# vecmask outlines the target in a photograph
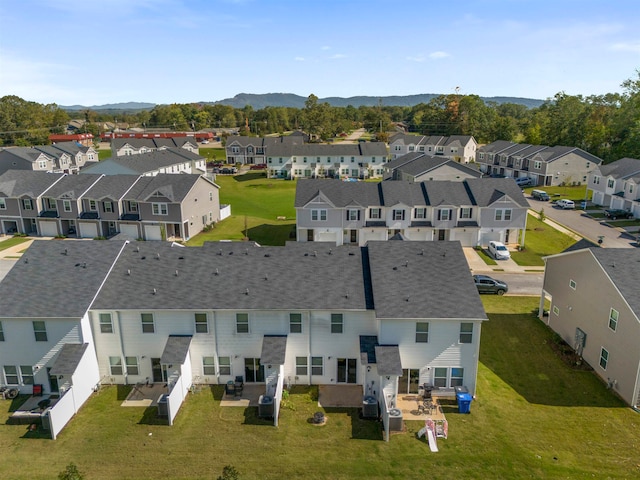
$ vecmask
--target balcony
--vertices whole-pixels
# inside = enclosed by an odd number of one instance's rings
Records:
[[[90,212],[82,212],[79,217],[82,220],[94,220],[99,219],[99,215],[98,212],[88,211]]]
[[[120,216],[120,220],[127,221],[139,221],[140,217],[139,213],[125,213]]]
[[[59,216],[57,210],[44,210],[39,212],[39,217],[46,218],[58,218]]]

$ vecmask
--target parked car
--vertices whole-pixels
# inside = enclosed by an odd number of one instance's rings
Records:
[[[515,178],[515,181],[518,186],[523,187],[528,186],[532,186],[533,184],[533,180],[527,177],[517,177],[519,178]]]
[[[477,289],[480,294],[488,293],[492,294],[503,295],[508,291],[508,285],[504,282],[485,275],[475,275],[473,276]]]
[[[540,190],[535,189],[531,191],[531,195],[533,199],[543,201],[548,201],[551,199],[550,198],[546,191]]]
[[[224,167],[220,169],[220,173],[223,174],[234,174],[238,171],[236,167]]]
[[[558,208],[563,209],[575,209],[575,204],[572,200],[564,199],[559,199],[561,200],[557,200],[555,204]]]
[[[615,220],[618,218],[624,218],[622,219],[632,218],[633,214],[629,211],[622,209],[608,209],[604,211],[605,218],[606,217]]]
[[[250,166],[250,170],[262,170],[267,168],[267,165],[265,164],[254,164]]]
[[[502,242],[496,241],[490,241],[488,247],[489,253],[497,260],[505,260],[510,258],[510,254],[508,248]]]

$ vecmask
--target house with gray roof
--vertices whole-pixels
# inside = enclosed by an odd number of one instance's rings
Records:
[[[256,137],[232,135],[227,138],[225,146],[226,159],[226,163],[231,164],[246,164],[250,165],[257,164],[266,164],[266,156],[271,147],[280,144],[303,144],[309,141],[308,136],[302,132],[296,131],[290,135],[275,137]]]
[[[195,154],[199,154],[199,148],[196,139],[192,137],[155,137],[150,134],[148,138],[113,138],[111,141],[111,150],[113,156],[120,156],[135,155],[160,150],[164,150],[170,148],[178,148],[187,150]]]
[[[331,242],[337,245],[348,244],[363,245],[372,240],[388,240],[400,234],[401,238],[412,241],[433,241],[458,240],[465,246],[487,245],[493,239],[509,244],[523,244],[529,205],[521,190],[512,179],[494,178],[471,178],[460,181],[429,181],[416,183],[403,181],[363,182],[343,182],[338,180],[302,179],[297,182],[295,203],[297,242]]]
[[[593,368],[594,372],[616,393],[628,404],[636,408],[640,407],[640,310],[640,293],[637,286],[640,281],[640,270],[637,266],[640,261],[640,251],[633,249],[593,248],[565,252],[545,258],[545,270],[540,308],[540,318],[551,328],[575,351],[576,355]],[[551,303],[549,312],[545,311],[544,300]]]
[[[437,136],[418,135],[401,133],[397,133],[389,139],[390,158],[393,160],[411,153],[423,153],[427,155],[446,158],[459,163],[469,163],[474,161],[477,148],[477,143],[473,136],[467,135]]]
[[[544,186],[573,185],[587,184],[588,176],[596,167],[602,163],[601,159],[577,147],[557,146],[552,147],[539,145],[519,144],[507,141],[500,140],[481,147],[477,150],[476,161],[479,165],[480,171],[488,175],[515,178],[525,177],[531,179],[534,185]]]
[[[593,203],[612,209],[622,209],[631,212],[636,218],[640,218],[640,160],[632,158],[623,158],[605,165],[599,165],[589,176],[587,191],[591,193]]]
[[[81,175],[86,173],[110,175],[123,174],[130,174],[150,176],[166,173],[171,174],[185,173],[192,174],[197,173],[201,174],[206,173],[206,159],[200,155],[184,149],[174,147],[132,155],[114,156],[88,166],[80,171]]]
[[[475,394],[481,326],[487,318],[459,242],[371,242],[364,247],[289,242],[285,247],[261,247],[244,242],[210,243],[200,247],[180,247],[165,242],[34,242],[0,285],[0,329],[9,348],[0,348],[0,384],[14,386],[29,394],[33,384],[43,384],[45,393],[60,391],[63,379],[50,375],[64,351],[65,366],[80,354],[77,347],[65,353],[64,344],[86,344],[96,362],[87,378],[96,383],[125,384],[149,383],[167,384],[167,395],[180,395],[194,383],[224,385],[240,376],[245,384],[260,386],[279,403],[284,383],[306,385],[359,385],[362,395],[373,396],[381,409],[385,432],[389,430],[389,414],[400,394],[418,394],[418,385],[429,384],[442,393],[452,395],[455,387],[464,386]],[[53,277],[70,279],[42,292],[15,286],[43,284]],[[168,401],[170,423],[183,398]],[[441,282],[441,271],[448,272],[450,282]]]
[[[91,147],[85,147],[73,142],[62,142],[50,145],[42,145],[30,147],[10,147],[0,149],[0,175],[8,170],[29,170],[59,173],[76,173],[88,162],[95,162],[98,158],[97,152]]]
[[[466,164],[460,163],[446,157],[439,157],[417,152],[412,152],[396,158],[387,163],[384,168],[385,169],[384,180],[401,180],[413,182],[418,182],[432,180],[444,180],[459,181],[469,178],[478,178],[482,177],[482,173],[477,169]]]

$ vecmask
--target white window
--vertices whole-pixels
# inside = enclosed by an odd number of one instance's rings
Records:
[[[195,316],[195,332],[198,333],[208,333],[208,327],[207,314],[205,313],[195,313],[194,318]]]
[[[296,375],[303,376],[309,375],[308,374],[308,361],[307,357],[296,357]]]
[[[103,202],[103,206],[104,212],[108,213],[112,213],[113,211],[113,206],[112,202]]]
[[[302,314],[298,313],[290,313],[290,333],[302,333]]]
[[[22,380],[22,384],[25,385],[33,385],[34,381],[33,371],[33,367],[29,365],[21,365],[20,368],[20,372]]]
[[[605,370],[606,370],[608,362],[609,353],[603,346],[601,349],[600,356],[599,365]]]
[[[152,211],[154,215],[168,215],[168,207],[166,203],[152,203]]]
[[[553,307],[553,311],[554,315],[559,316],[559,307],[558,307],[554,305]]]
[[[600,177],[598,176],[594,176],[593,179],[593,183],[596,184],[600,184]]]
[[[511,219],[512,214],[512,210],[510,209],[496,209],[495,214],[495,220],[498,221],[510,221]]]
[[[243,333],[249,333],[249,322],[248,313],[236,313],[236,333],[240,334]]]
[[[462,386],[463,384],[464,369],[462,368],[451,368],[451,372],[450,385],[451,387]]]
[[[463,219],[470,219],[472,215],[472,208],[468,207],[464,207],[460,209],[460,218]]]
[[[230,357],[228,356],[220,356],[218,358],[219,370],[219,374],[222,375],[231,375],[231,364]]]
[[[370,219],[380,219],[381,217],[381,209],[379,208],[371,208],[369,214]]]
[[[152,313],[142,313],[141,315],[142,333],[155,333],[155,330],[154,317]]]
[[[215,357],[203,357],[203,374],[206,375],[210,375],[215,376]]]
[[[541,169],[542,163],[541,161],[534,161],[534,169],[538,170]]]
[[[5,341],[5,338],[3,328],[1,320],[0,322],[0,341]]]
[[[45,160],[40,160],[38,163],[39,168],[42,169],[46,169],[47,167],[47,161]]]
[[[619,316],[619,312],[611,307],[610,311],[609,320],[609,324],[608,322],[609,327],[612,331],[616,331]]]
[[[608,180],[607,184],[608,188],[614,188],[614,180],[612,179],[608,179]]]
[[[355,221],[359,220],[360,215],[359,214],[359,210],[358,210],[351,209],[347,211],[347,220],[350,221]]]
[[[95,200],[89,200],[89,210],[92,211],[97,211],[97,204]]]
[[[451,209],[441,209],[439,210],[438,211],[438,220],[444,221],[448,221],[451,220]]]
[[[428,343],[429,337],[429,322],[416,322],[416,332],[415,339],[416,343]]]
[[[343,315],[339,313],[332,313],[331,316],[331,333],[343,333]]]
[[[466,322],[462,322],[460,325],[459,343],[472,343],[473,339],[473,323]]]
[[[46,198],[45,200],[46,206],[48,210],[57,210],[57,207],[56,200],[52,198]]]
[[[17,367],[10,365],[4,365],[4,371],[5,383],[8,385],[18,385],[19,381]]]
[[[110,313],[101,313],[99,314],[99,318],[100,332],[103,333],[113,333],[113,330],[112,317]]]
[[[114,356],[110,356],[109,358],[110,372],[111,375],[121,375],[123,374],[123,370],[122,359],[119,357]]]
[[[23,209],[26,210],[32,210],[32,200],[30,199],[23,199],[22,204],[23,202]]]
[[[400,221],[404,220],[405,216],[405,211],[403,210],[393,210],[393,220],[396,221]]]
[[[32,321],[35,338],[36,342],[47,342],[47,335],[46,326],[44,321]]]
[[[139,372],[138,357],[134,356],[126,356],[125,359],[126,368],[127,374],[132,375],[139,375]]]
[[[576,290],[576,282],[572,279],[570,279],[569,284],[569,285],[571,289]]]
[[[6,209],[6,202],[5,198],[0,198],[0,209]]]
[[[414,211],[414,218],[417,219],[425,219],[426,217],[426,208],[415,208]]]
[[[435,368],[434,369],[434,374],[433,385],[436,387],[446,387],[447,385],[447,368],[439,367]]]
[[[63,200],[63,208],[64,212],[70,212],[72,211],[71,202],[70,200],[65,200],[67,199]]]
[[[327,219],[327,210],[325,209],[315,209],[311,210],[311,220],[314,221],[326,221]]]
[[[312,375],[318,376],[322,376],[323,374],[323,357],[311,357],[311,371]]]

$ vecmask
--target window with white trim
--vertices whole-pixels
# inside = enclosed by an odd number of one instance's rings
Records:
[[[5,208],[6,210],[6,202],[5,198],[1,198],[0,196],[0,209],[4,210]]]
[[[593,184],[600,184],[600,177],[596,175],[594,175],[593,178]]]
[[[379,208],[371,208],[369,211],[369,218],[372,219],[380,219],[381,217],[381,209]]]
[[[228,356],[219,356],[218,359],[219,371],[219,375],[231,375],[231,358]]]
[[[495,212],[495,220],[498,221],[510,221],[512,216],[512,209],[496,209]]]
[[[290,320],[290,333],[302,333],[302,314],[300,313],[291,313],[289,314]]]
[[[22,380],[22,384],[25,385],[33,385],[34,381],[33,367],[30,365],[21,365],[20,368],[20,375]]]
[[[142,333],[155,333],[155,328],[154,317],[152,313],[141,313],[141,317]]]
[[[472,343],[473,339],[473,323],[469,322],[463,322],[460,324],[459,343]]]
[[[455,367],[451,368],[450,387],[463,386],[464,369],[462,368]]]
[[[462,207],[460,210],[460,219],[471,219],[472,217],[472,208],[468,207]]]
[[[339,334],[343,333],[343,315],[340,313],[332,313],[331,316],[331,333],[339,333]]]
[[[12,365],[6,365],[3,367],[4,371],[5,383],[8,385],[19,385],[19,379],[18,374],[17,367]]]
[[[615,183],[613,179],[608,179],[607,183],[607,187],[610,188],[614,188]]]
[[[202,361],[203,367],[203,375],[210,375],[215,376],[215,357],[209,357],[211,356],[207,357],[203,357]]]
[[[447,221],[451,220],[452,214],[452,213],[451,209],[439,209],[438,212],[438,220],[443,221]]]
[[[168,205],[165,203],[152,203],[152,213],[155,215],[168,215]]]
[[[38,342],[45,342],[48,340],[47,335],[46,326],[44,321],[34,321],[32,322],[35,339]]]
[[[105,201],[104,203],[103,201],[103,209],[105,213],[112,213],[113,211],[113,203],[109,201]]]
[[[97,211],[97,202],[94,200],[89,200],[89,211]]]
[[[99,314],[99,318],[100,332],[103,333],[113,333],[113,326],[111,313],[101,313]]]
[[[63,208],[64,212],[71,212],[72,210],[71,201],[66,199],[64,199],[63,202]]]
[[[27,198],[22,200],[23,209],[26,210],[31,210],[33,209],[32,204],[32,200]]]
[[[196,313],[194,314],[195,326],[195,332],[198,333],[208,333],[208,325],[207,314],[205,313]]]
[[[134,356],[127,356],[125,358],[126,370],[128,375],[139,375],[139,370],[138,357]]]
[[[415,339],[416,343],[428,343],[429,337],[429,322],[416,322],[416,330]]]
[[[110,356],[109,358],[110,372],[111,375],[123,375],[123,366],[121,357],[117,356]]]
[[[311,357],[311,371],[312,375],[317,376],[322,376],[324,370],[323,357]]]
[[[401,221],[405,219],[405,211],[403,210],[393,210],[393,220],[396,221]]]
[[[441,367],[434,368],[434,372],[433,385],[436,387],[447,387],[447,368]]]
[[[359,210],[355,209],[349,209],[347,212],[347,220],[350,221],[355,221],[359,220],[360,216],[360,214]],[[347,168],[347,172],[348,174],[348,170]]]
[[[534,169],[538,170],[541,169],[542,163],[541,161],[534,161]]]
[[[236,313],[236,333],[240,334],[245,333],[250,333],[249,326],[249,320],[248,313]]]
[[[327,210],[325,209],[315,209],[311,210],[311,220],[314,221],[326,221],[327,219]]]
[[[608,326],[612,331],[616,331],[619,316],[619,312],[612,308],[610,310]]]
[[[426,217],[426,208],[415,208],[414,211],[414,218],[417,219],[425,219]]]
[[[600,357],[599,362],[600,367],[606,370],[608,362],[609,356],[609,352],[603,347],[601,347]]]
[[[0,341],[5,341],[5,339],[3,327],[1,320],[0,322]]]
[[[308,361],[307,357],[296,357],[296,375],[302,376],[306,376],[308,373]]]
[[[569,285],[571,289],[576,290],[576,282],[572,279],[570,279],[569,284]]]

